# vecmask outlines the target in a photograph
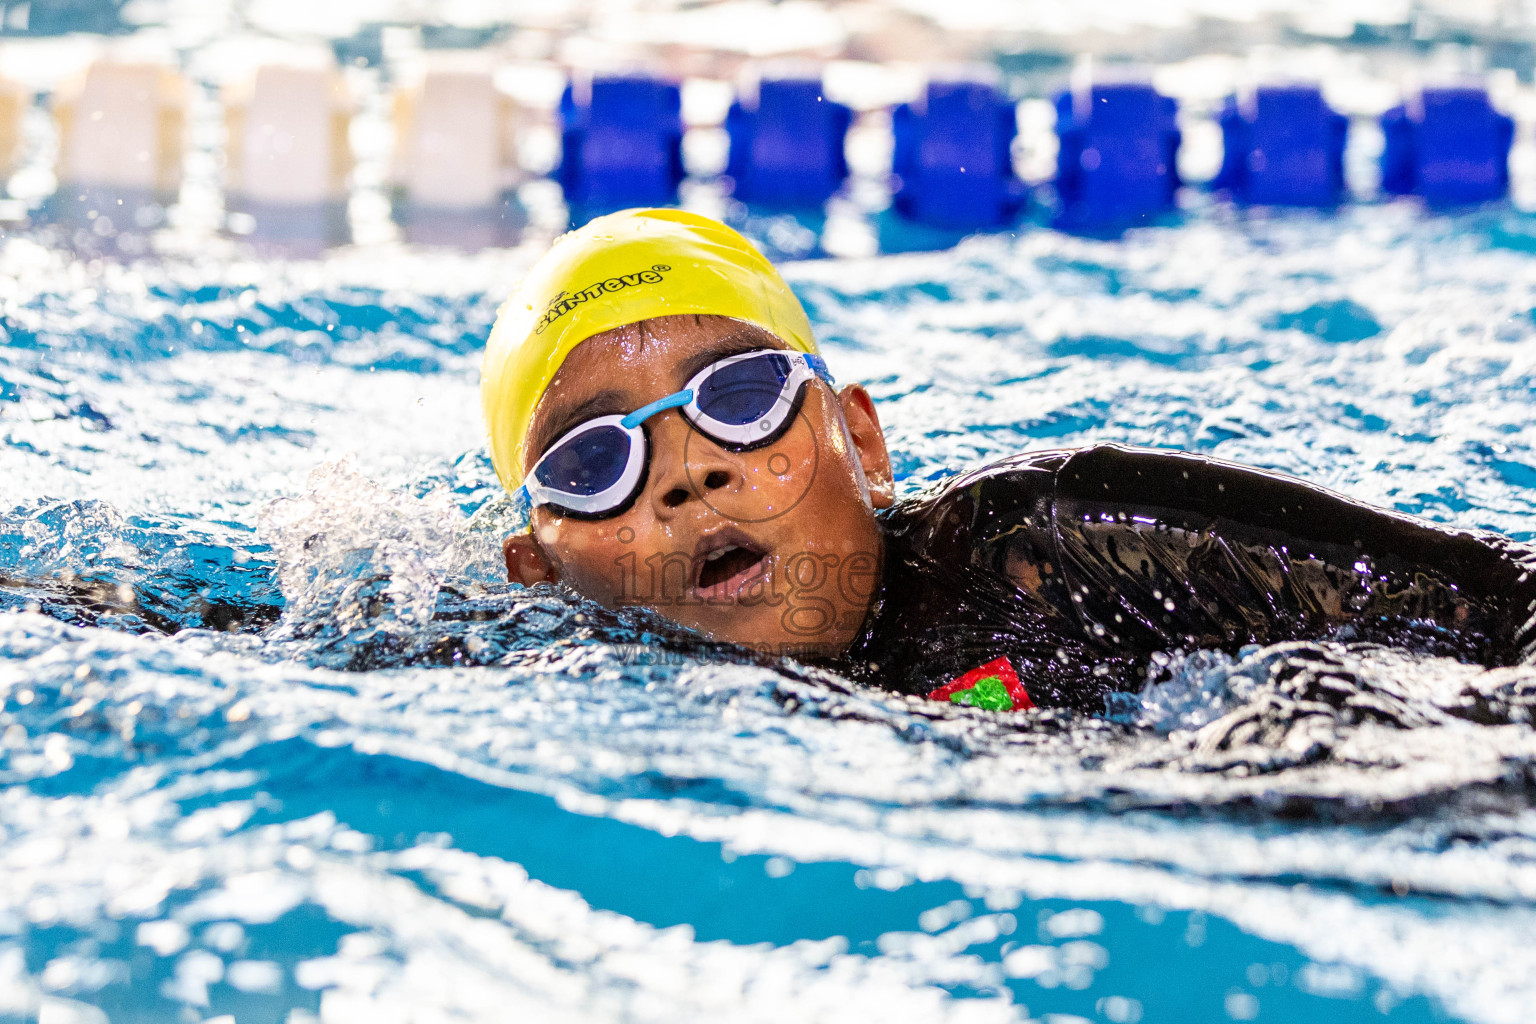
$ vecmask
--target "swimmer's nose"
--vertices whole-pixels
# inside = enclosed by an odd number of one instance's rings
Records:
[[[696,432],[678,412],[670,410],[650,421],[651,465],[650,493],[657,517],[666,518],[695,498],[708,502],[710,492],[738,488],[744,479],[741,470],[724,451],[708,438]]]

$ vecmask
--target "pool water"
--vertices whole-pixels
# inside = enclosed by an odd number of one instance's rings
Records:
[[[497,305],[539,245],[468,256],[382,246],[287,262],[230,252],[104,262],[28,236],[0,242],[0,830],[0,1021],[880,1020],[885,1021],[1526,1021],[1536,993],[1536,733],[1528,723],[1536,671],[1478,669],[1406,651],[1307,645],[1226,654],[1169,651],[1147,691],[1105,719],[1011,716],[887,697],[802,668],[731,663],[553,590],[522,591],[501,581],[498,541],[514,521],[480,444],[476,362]],[[786,264],[839,379],[864,381],[875,396],[905,491],[1015,451],[1110,440],[1192,450],[1270,468],[1440,522],[1536,537],[1536,222],[1508,210],[1430,217],[1405,204],[1320,214],[1247,215],[1212,206],[1108,242],[1037,230],[967,239],[954,250]],[[1358,691],[1394,694],[1397,719],[1360,724],[1342,710],[1274,703],[1277,672],[1321,666]],[[1480,725],[1445,710],[1475,697],[1503,710]],[[1264,743],[1233,741],[1233,721],[1264,717]]]

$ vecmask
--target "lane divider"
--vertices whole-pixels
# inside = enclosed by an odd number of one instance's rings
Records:
[[[1090,87],[1063,92],[1056,99],[1059,147],[1055,188],[1060,204],[1055,223],[1066,230],[1089,230],[1126,226],[1171,210],[1180,181],[1176,163],[1182,135],[1177,125],[1177,103],[1145,83],[1097,83]]]
[[[640,75],[598,75],[571,81],[562,96],[559,109],[562,138],[562,161],[556,173],[570,205],[595,212],[633,206],[675,204],[679,185],[685,176],[681,151],[683,128],[679,85],[671,81]]]
[[[1177,102],[1145,81],[1087,81],[1055,96],[1056,175],[1032,189],[1015,174],[1016,103],[981,73],[976,78],[932,79],[916,99],[890,107],[890,202],[897,218],[950,231],[1000,229],[1018,223],[1033,202],[1061,230],[1109,234],[1176,210],[1182,136]],[[431,228],[453,213],[495,224],[476,244],[506,244],[518,227],[510,191],[520,179],[512,104],[488,64],[481,70],[432,70],[413,85],[393,86],[395,155],[389,178],[397,219],[409,237],[431,240]],[[239,89],[225,90],[225,188],[231,216],[282,222],[344,215],[353,161],[349,133],[355,105],[339,68],[264,65]],[[679,82],[645,73],[574,75],[567,81],[556,112],[561,157],[551,175],[562,187],[574,221],[625,206],[676,204],[685,178],[683,96]],[[174,68],[98,61],[51,97],[58,128],[58,196],[104,187],[169,202],[179,185],[189,83]],[[728,155],[708,171],[734,200],[756,206],[818,213],[849,184],[847,146],[855,114],[828,97],[820,79],[801,74],[764,78],[739,90],[721,125]],[[1222,166],[1207,188],[1239,205],[1333,208],[1349,198],[1343,169],[1351,122],[1329,106],[1317,85],[1269,84],[1227,101],[1216,116],[1223,142]],[[1414,195],[1436,209],[1498,200],[1507,196],[1514,121],[1493,107],[1485,87],[1464,85],[1421,89],[1382,115],[1381,191],[1387,196]],[[0,92],[0,166],[15,154],[26,100]]]
[[[1344,197],[1344,156],[1349,120],[1330,108],[1316,85],[1259,86],[1250,102],[1229,97],[1218,119],[1224,138],[1224,161],[1210,187],[1226,194],[1240,204],[1327,207],[1338,205]]]
[[[1382,191],[1395,195],[1416,194],[1435,207],[1487,202],[1506,196],[1509,185],[1508,160],[1514,133],[1514,120],[1492,108],[1486,90],[1475,87],[1429,88],[1386,112],[1382,118],[1385,146],[1382,158]]]
[[[742,202],[790,208],[820,207],[842,187],[850,172],[845,155],[845,140],[853,118],[849,107],[827,100],[820,80],[803,78],[763,79],[757,85],[756,96],[740,96],[731,106],[725,123],[730,145],[726,175],[733,180],[733,196]]]
[[[896,179],[892,202],[897,212],[920,223],[946,228],[975,229],[1006,226],[1016,219],[1028,196],[1024,185],[1014,174],[1011,152],[1017,129],[1015,105],[990,84],[974,82],[931,81],[921,102],[897,106],[891,118],[894,138],[893,173]]]

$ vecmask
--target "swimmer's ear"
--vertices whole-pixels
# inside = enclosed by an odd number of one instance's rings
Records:
[[[558,574],[530,532],[512,534],[504,540],[503,550],[509,581],[528,586],[541,583],[558,581]]]
[[[889,455],[872,398],[862,386],[853,383],[840,390],[838,397],[848,431],[868,485],[872,507],[885,508],[891,506],[894,500],[894,483]]]

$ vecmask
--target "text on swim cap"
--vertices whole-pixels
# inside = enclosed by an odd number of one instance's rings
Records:
[[[533,333],[540,334],[550,325],[581,304],[595,299],[606,293],[616,292],[642,284],[657,284],[662,282],[664,273],[670,271],[670,265],[656,264],[652,268],[633,273],[619,275],[569,293],[563,292],[556,296],[536,325]]]

